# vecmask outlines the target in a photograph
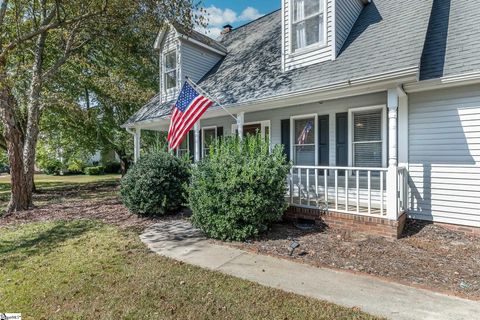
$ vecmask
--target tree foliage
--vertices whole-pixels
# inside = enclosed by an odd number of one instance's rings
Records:
[[[81,98],[93,92],[93,100],[97,100],[104,108],[96,111],[86,111],[88,119],[97,124],[104,119],[105,128],[114,127],[114,123],[126,118],[134,100],[137,104],[142,102],[149,78],[143,73],[140,63],[129,64],[136,58],[132,55],[146,48],[140,41],[150,41],[152,36],[166,19],[179,22],[190,28],[195,21],[202,23],[203,17],[196,14],[199,3],[187,0],[86,0],[82,1],[52,0],[1,0],[0,5],[0,109],[2,117],[4,138],[0,143],[7,149],[12,172],[12,195],[8,211],[24,210],[32,206],[33,176],[36,150],[40,129],[40,120],[45,111],[56,107],[52,112],[70,116],[88,107],[91,98]],[[130,88],[140,78],[146,82],[138,82],[142,89],[135,91]],[[109,137],[112,142],[125,141],[124,137]],[[97,126],[96,134],[106,141],[107,135],[102,135]],[[91,129],[90,122],[84,129]]]

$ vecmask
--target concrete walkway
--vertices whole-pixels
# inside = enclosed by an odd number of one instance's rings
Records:
[[[469,319],[480,319],[480,302],[472,301],[402,285],[383,281],[376,278],[310,266],[282,259],[250,253],[238,249],[212,244],[206,239],[186,221],[168,221],[154,225],[146,230],[141,236],[142,241],[153,251],[164,256],[259,283],[263,285],[327,301],[348,307],[359,307],[364,311],[374,315],[382,316],[392,319],[433,319],[438,320]]]

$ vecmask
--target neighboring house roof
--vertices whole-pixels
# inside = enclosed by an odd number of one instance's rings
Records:
[[[421,72],[421,78],[426,79],[454,73],[460,73],[480,69],[480,60],[478,54],[480,47],[479,23],[472,23],[479,20],[477,4],[468,0],[457,0],[450,6],[450,0],[375,0],[364,8],[353,27],[336,60],[282,72],[281,41],[282,26],[281,11],[276,11],[257,20],[236,29],[222,38],[219,43],[227,48],[228,54],[198,83],[203,89],[225,106],[251,102],[263,98],[279,96],[297,91],[348,81],[354,79],[411,68],[418,68]],[[150,114],[161,117],[169,114],[172,102],[161,104],[150,103],[155,110],[150,113],[140,110],[138,115],[134,115],[127,123],[153,119],[142,115]],[[448,37],[444,34],[448,28]],[[474,41],[468,41],[473,35]],[[442,49],[445,55],[441,56]]]

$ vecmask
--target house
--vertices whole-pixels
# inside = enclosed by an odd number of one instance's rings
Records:
[[[217,106],[212,106],[185,139],[177,153],[190,153],[197,162],[208,150],[210,138],[234,134],[243,127],[243,134],[257,132],[270,141],[272,145],[283,144],[288,157],[294,164],[288,183],[289,216],[321,220],[330,225],[395,237],[400,235],[406,217],[431,221],[465,232],[480,234],[480,7],[475,0],[449,0],[282,0],[281,9],[236,29],[228,26],[219,40],[213,40],[196,32],[188,32],[172,24],[160,31],[155,45],[161,55],[160,92],[124,125],[135,137],[135,155],[139,156],[141,130],[168,130],[171,105],[183,82],[187,76],[238,117],[237,122]],[[298,138],[305,129],[309,132],[304,140]]]

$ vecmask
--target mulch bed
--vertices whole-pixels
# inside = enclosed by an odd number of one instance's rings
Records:
[[[369,236],[357,233],[348,233],[317,226],[310,230],[301,230],[291,223],[279,223],[274,225],[271,230],[257,239],[241,243],[235,242],[228,245],[262,254],[271,255],[317,266],[334,268],[363,273],[406,284],[450,293],[480,301],[480,238],[471,238],[432,224],[408,221],[404,237],[399,240],[389,240],[381,237]],[[0,226],[37,221],[73,220],[80,219],[96,219],[125,228],[132,229],[139,232],[159,220],[183,218],[183,213],[173,216],[161,218],[143,218],[129,212],[117,198],[118,184],[90,184],[57,190],[47,190],[35,195],[37,202],[46,203],[32,210],[18,213],[0,219]],[[290,255],[292,241],[300,244]]]
[[[476,300],[480,300],[480,238],[472,238],[443,228],[437,225],[420,222],[408,221],[403,239],[391,240],[380,237],[331,230],[316,226],[310,231],[300,230],[291,223],[278,223],[266,234],[254,240],[243,243],[228,243],[233,246],[258,253],[299,261],[317,266],[342,269],[376,276],[402,283],[449,293]],[[290,255],[292,242],[300,244]]]
[[[157,218],[146,218],[130,213],[115,194],[119,191],[118,183],[99,183],[78,186],[56,190],[51,190],[43,191],[34,195],[36,202],[45,201],[49,204],[39,206],[32,210],[16,213],[7,217],[0,218],[0,226],[33,222],[62,221],[68,221],[82,219],[94,219],[140,232],[152,224],[162,220],[171,219],[177,219],[182,215]]]

